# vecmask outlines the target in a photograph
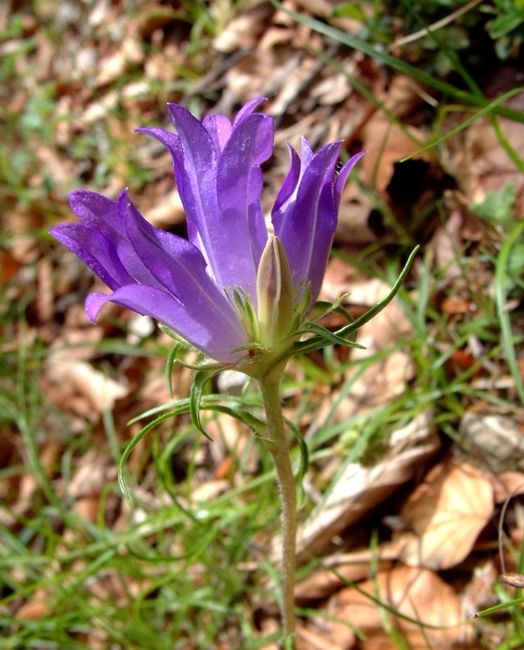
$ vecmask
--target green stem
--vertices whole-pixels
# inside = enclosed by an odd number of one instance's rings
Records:
[[[282,555],[281,578],[282,600],[281,608],[283,621],[284,637],[284,647],[292,650],[295,646],[295,616],[294,609],[295,553],[297,525],[297,499],[295,481],[292,469],[288,444],[286,439],[280,392],[281,371],[275,369],[269,373],[259,378],[266,414],[268,429],[268,439],[266,446],[272,456],[275,467],[279,487],[282,511],[281,519],[282,531]]]

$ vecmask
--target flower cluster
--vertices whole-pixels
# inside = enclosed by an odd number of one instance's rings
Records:
[[[245,104],[232,122],[224,115],[210,115],[200,121],[179,104],[167,105],[177,134],[160,128],[138,129],[162,141],[172,155],[176,183],[187,217],[188,240],[153,227],[129,201],[126,190],[114,201],[87,190],[72,192],[69,202],[81,223],[58,225],[50,232],[90,267],[111,290],[111,294],[92,292],[86,299],[86,312],[94,322],[107,300],[159,320],[213,360],[235,365],[248,355],[255,344],[266,348],[290,334],[290,329],[297,320],[295,310],[306,290],[308,298],[297,321],[302,321],[318,296],[335,232],[341,192],[347,176],[362,153],[353,157],[335,174],[342,142],[329,143],[314,154],[306,140],[302,140],[301,156],[290,146],[291,168],[276,198],[271,217],[275,235],[268,234],[260,200],[263,184],[261,165],[272,155],[274,127],[272,117],[254,111],[263,98],[256,98]]]

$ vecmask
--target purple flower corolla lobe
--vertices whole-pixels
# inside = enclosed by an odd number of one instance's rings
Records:
[[[241,286],[256,307],[256,274],[259,261],[267,239],[267,233],[260,202],[263,180],[260,165],[271,156],[273,147],[273,121],[270,116],[251,113],[262,98],[256,98],[243,107],[232,124],[223,116],[209,116],[201,122],[184,108],[175,104],[168,104],[168,111],[177,131],[176,135],[162,129],[154,128],[138,129],[155,137],[169,149],[172,155],[176,182],[186,212],[189,239],[204,255],[212,276],[220,287]]]
[[[312,305],[319,294],[337,225],[337,216],[342,188],[351,170],[364,152],[356,154],[342,167],[336,181],[333,180],[342,142],[330,143],[314,154],[306,140],[302,137],[301,157],[289,146],[291,162],[290,170],[277,197],[272,213],[272,220],[276,234],[281,240],[286,251],[296,287],[302,281],[310,282]]]
[[[215,284],[206,271],[206,263],[199,250],[189,242],[172,234],[153,228],[129,201],[125,190],[115,202],[88,191],[72,192],[70,203],[82,224],[63,224],[52,229],[53,236],[67,246],[82,260],[113,290],[113,294],[92,293],[86,301],[86,310],[91,320],[95,321],[100,310],[107,301],[111,301],[158,320],[174,330],[213,359],[228,363],[238,361],[245,353],[231,351],[247,343],[247,336],[234,309],[221,289]]]

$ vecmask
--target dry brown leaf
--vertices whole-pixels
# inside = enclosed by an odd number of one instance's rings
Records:
[[[408,542],[401,553],[401,560],[412,566],[421,566],[434,569],[445,569],[455,566],[468,556],[480,532],[493,514],[493,490],[490,479],[468,464],[453,460],[447,463],[438,465],[429,472],[424,482],[412,494],[402,509],[401,516],[404,523],[416,533],[417,538]]]
[[[394,542],[381,545],[376,551],[364,549],[325,558],[322,563],[322,567],[315,570],[297,583],[295,589],[295,599],[300,605],[311,601],[325,598],[331,595],[341,587],[348,582],[359,582],[366,579],[370,574],[373,561],[374,570],[385,571],[391,568],[393,561],[397,560],[402,547]]]
[[[460,257],[457,253],[461,248],[463,244],[462,229],[463,221],[460,210],[454,210],[448,217],[445,223],[437,228],[428,247],[428,253],[431,266],[444,270],[444,275],[441,281],[441,286],[447,285],[461,277],[463,273],[463,269],[460,261]]]
[[[95,497],[99,496],[109,482],[117,480],[117,468],[110,456],[95,449],[90,449],[86,453],[80,460],[71,480],[68,486],[68,492],[73,498],[78,499]]]
[[[10,251],[4,250],[0,250],[0,284],[5,287],[6,287],[11,280],[15,277],[21,266],[20,261],[14,258]]]
[[[387,119],[378,117],[369,121],[364,130],[364,148],[370,152],[362,160],[361,164],[362,176],[365,181],[380,192],[384,193],[390,182],[394,171],[394,164],[417,151],[424,138],[424,134],[413,127],[406,127],[402,128],[395,123],[391,124]],[[427,160],[427,155],[420,154],[417,159]]]
[[[331,106],[342,102],[348,97],[352,90],[347,78],[346,74],[339,73],[328,77],[319,82],[311,89],[310,96],[318,100],[319,104]]]
[[[410,424],[392,434],[391,448],[384,460],[369,468],[353,463],[348,466],[330,496],[312,514],[298,532],[297,553],[302,554],[315,555],[321,551],[330,540],[351,524],[359,520],[373,507],[390,495],[401,485],[411,478],[416,470],[420,468],[438,449],[440,445],[439,438],[429,425],[431,414],[427,412],[414,419]]]
[[[470,411],[465,413],[459,425],[459,430],[466,448],[473,452],[475,457],[480,458],[491,471],[498,473],[508,471],[518,471],[524,469],[524,438],[521,426],[514,419],[504,415],[479,413]]]
[[[495,503],[499,504],[505,502],[508,498],[523,494],[524,494],[524,473],[508,471],[500,473],[497,475],[491,475],[491,478],[494,491],[494,497]]]
[[[361,29],[361,22],[355,19],[344,17],[338,17],[334,18],[332,15],[335,8],[339,4],[338,0],[295,0],[295,2],[289,2],[283,3],[291,6],[294,9],[300,8],[305,10],[313,15],[327,19],[332,24],[343,31],[350,32],[356,32]],[[367,10],[365,3],[364,10]]]
[[[340,405],[336,414],[336,421],[341,421],[358,413],[362,413],[376,406],[383,406],[405,391],[406,383],[413,376],[414,368],[410,354],[407,350],[396,350],[386,355],[379,361],[368,366],[363,372],[357,367],[345,374],[348,380],[353,372],[356,377],[350,391]],[[403,339],[408,339],[412,331],[412,326],[397,301],[393,301],[374,318],[359,329],[356,341],[366,349],[352,349],[351,359],[364,361],[375,353],[397,345]],[[333,286],[328,284],[323,290],[328,300],[334,299],[336,293],[351,287],[348,302],[358,307],[375,304],[389,292],[390,288],[379,280],[369,280],[361,283]],[[331,399],[327,399],[319,414],[320,420],[324,408],[329,410]]]
[[[49,258],[44,257],[39,260],[37,267],[38,290],[36,302],[36,307],[39,319],[43,323],[51,321],[54,315],[53,274],[53,270],[51,262]]]
[[[112,410],[116,400],[125,397],[128,393],[128,387],[108,377],[85,361],[73,358],[65,350],[56,350],[47,357],[45,368],[46,379],[50,382],[49,393],[50,399],[61,408],[79,413],[90,420],[96,419],[104,409]]]
[[[221,494],[227,491],[230,485],[226,479],[216,479],[218,480],[209,481],[194,489],[191,496],[193,501],[200,503],[208,502],[216,498]]]
[[[93,523],[97,521],[99,513],[99,509],[100,503],[99,499],[94,497],[86,497],[78,500],[75,504],[75,511],[78,513],[79,517],[84,519]]]
[[[158,228],[163,228],[177,224],[181,224],[185,222],[185,211],[181,201],[178,189],[175,188],[166,195],[161,198],[156,204],[146,211],[144,215],[149,222],[154,226]]]
[[[30,600],[24,603],[19,607],[14,616],[15,619],[20,620],[34,621],[43,619],[49,615],[50,605],[52,601],[50,592],[43,588],[39,588],[35,592]]]
[[[263,0],[252,0],[243,7],[241,14],[230,21],[213,41],[213,46],[217,51],[225,53],[230,53],[236,50],[246,48],[254,48],[259,42],[260,38],[268,26],[268,22],[275,11],[274,7],[270,3]]]
[[[359,585],[362,590],[398,611],[398,613],[416,620],[411,622],[387,613],[388,624],[399,630],[411,650],[443,649],[452,647],[453,643],[462,642],[469,633],[468,627],[460,624],[463,619],[461,604],[453,589],[430,570],[401,566],[389,572],[383,572]],[[354,633],[350,626],[358,626],[370,639],[360,642],[359,648],[366,649],[381,647],[394,649],[397,645],[387,645],[388,641],[392,643],[390,636],[383,629],[383,614],[370,598],[354,589],[345,589],[331,599],[328,609],[331,614],[348,623],[332,623],[330,640],[345,649],[352,647],[354,640]],[[382,645],[377,645],[379,637]]]
[[[465,615],[469,617],[473,617],[482,609],[495,605],[498,601],[494,591],[493,586],[497,578],[497,572],[493,561],[490,560],[475,567],[471,579],[462,592],[461,597]]]
[[[497,192],[508,182],[514,182],[517,199],[517,209],[521,210],[524,198],[524,178],[501,146],[490,120],[482,116],[466,129],[453,138],[450,156],[451,169],[460,186],[469,204],[482,202],[488,191]],[[517,155],[522,159],[524,155],[524,130],[521,123],[502,117],[497,118],[502,133]],[[511,109],[522,111],[524,106],[524,94],[520,93],[503,104]],[[448,132],[456,125],[457,118],[464,120],[465,116],[451,116],[444,128]]]
[[[106,85],[122,76],[131,66],[141,63],[144,58],[143,44],[134,37],[127,37],[120,43],[120,49],[101,61],[99,68],[100,71],[95,80],[95,86],[101,86]]]
[[[324,634],[320,634],[304,626],[297,622],[296,636],[297,638],[297,650],[345,650],[340,645],[329,642],[326,638]]]
[[[226,73],[227,87],[239,100],[244,101],[258,95],[272,96],[279,91],[296,72],[300,67],[303,55],[291,47],[292,30],[282,30],[270,27],[259,42],[257,48],[244,57],[232,68]]]

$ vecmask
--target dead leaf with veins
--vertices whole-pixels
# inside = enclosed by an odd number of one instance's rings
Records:
[[[402,509],[401,517],[405,524],[415,533],[416,537],[408,542],[401,553],[401,559],[409,565],[430,568],[435,570],[446,569],[457,565],[469,555],[481,531],[492,516],[494,508],[493,489],[490,479],[471,465],[453,460],[447,463],[436,466],[428,474],[424,482],[415,489]]]

